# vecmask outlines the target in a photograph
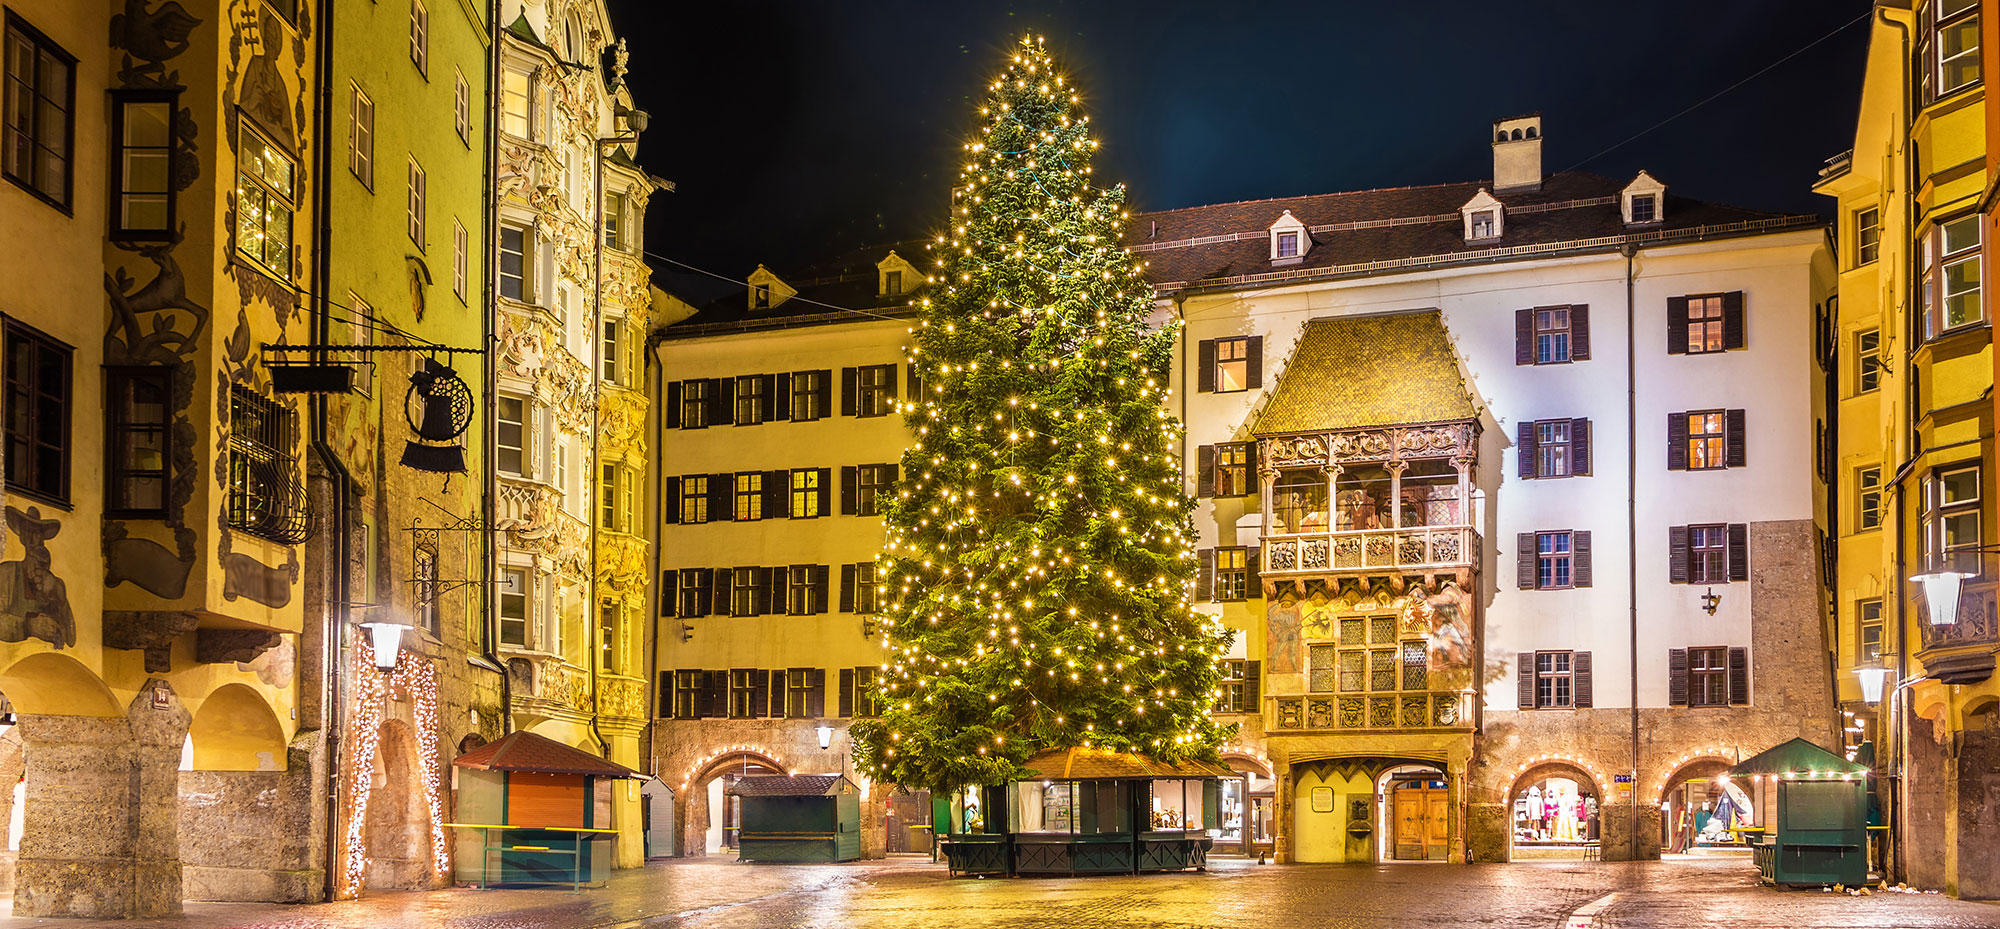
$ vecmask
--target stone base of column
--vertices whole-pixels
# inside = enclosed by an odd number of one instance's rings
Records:
[[[1660,857],[1660,810],[1656,807],[1644,804],[1638,807],[1638,823],[1637,842],[1633,843],[1633,806],[1629,804],[1608,804],[1600,808],[1599,817],[1602,857],[1604,861],[1655,860]]]
[[[1468,862],[1504,862],[1510,860],[1511,851],[1509,810],[1506,804],[1486,803],[1469,803],[1467,807],[1467,831],[1466,854]]]

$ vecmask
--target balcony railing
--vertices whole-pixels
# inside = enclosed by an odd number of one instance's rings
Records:
[[[1954,648],[1960,646],[1990,646],[2000,641],[2000,612],[1996,612],[1996,597],[2000,597],[2000,586],[1991,581],[1968,581],[1961,590],[1956,623],[1949,625],[1932,625],[1927,622],[1921,623],[1922,646],[1925,650]]]
[[[1313,532],[1264,536],[1260,573],[1267,575],[1292,575],[1389,570],[1418,570],[1456,568],[1478,562],[1480,537],[1470,526],[1419,526],[1406,528]]]
[[[1275,698],[1276,712],[1274,729],[1281,731],[1327,731],[1405,729],[1462,729],[1471,727],[1466,694],[1459,692],[1401,692]]]

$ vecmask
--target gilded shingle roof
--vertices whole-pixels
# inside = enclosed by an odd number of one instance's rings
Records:
[[[1260,436],[1417,423],[1469,420],[1477,417],[1438,311],[1310,320],[1306,325],[1267,406],[1259,416],[1252,432]]]
[[[1023,766],[1042,779],[1061,780],[1123,778],[1193,778],[1227,776],[1232,773],[1227,767],[1195,759],[1170,763],[1131,753],[1120,753],[1090,748],[1075,747],[1068,749],[1042,752],[1029,759]]]

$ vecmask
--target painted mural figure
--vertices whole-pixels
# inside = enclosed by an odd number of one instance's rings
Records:
[[[76,645],[75,624],[64,581],[52,572],[52,557],[46,543],[61,531],[60,521],[41,519],[38,508],[30,506],[25,513],[12,507],[6,509],[6,520],[9,530],[19,537],[24,547],[23,559],[16,561],[0,562],[0,641],[22,641],[30,637],[41,639],[61,648]]]
[[[1270,673],[1300,673],[1300,607],[1294,600],[1273,600],[1268,609],[1268,669]]]

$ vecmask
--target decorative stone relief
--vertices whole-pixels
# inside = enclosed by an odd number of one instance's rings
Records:
[[[171,644],[178,637],[195,629],[199,619],[196,613],[181,611],[128,611],[106,610],[104,614],[103,641],[106,647],[144,651],[145,670],[150,673],[167,673],[171,671]]]

